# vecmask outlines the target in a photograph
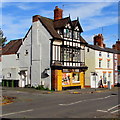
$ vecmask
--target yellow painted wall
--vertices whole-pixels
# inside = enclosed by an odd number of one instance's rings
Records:
[[[81,88],[84,88],[85,84],[85,77],[84,72],[81,72],[80,74],[80,78]]]
[[[62,91],[62,70],[57,70],[57,91]]]

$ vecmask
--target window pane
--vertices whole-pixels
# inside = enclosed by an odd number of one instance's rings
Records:
[[[62,76],[62,85],[69,85],[70,83],[70,78],[71,80],[70,75],[72,73],[63,73]]]
[[[72,83],[80,83],[79,78],[79,73],[73,73],[72,76]]]

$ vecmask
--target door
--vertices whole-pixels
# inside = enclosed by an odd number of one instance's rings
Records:
[[[91,88],[98,88],[98,76],[94,76],[93,73],[90,73],[90,80]]]

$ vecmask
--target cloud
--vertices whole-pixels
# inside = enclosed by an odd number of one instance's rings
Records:
[[[84,19],[98,15],[96,16],[100,16],[102,14],[101,10],[102,12],[102,9],[113,4],[114,3],[107,3],[101,2],[103,3],[99,3],[95,2],[97,3],[80,3],[76,4],[66,5],[63,7],[65,8],[64,12],[64,16],[68,16],[70,14],[73,20],[74,19],[78,16],[78,18],[79,16],[81,20]]]
[[[21,4],[22,5],[17,5],[17,7],[23,10],[30,10],[34,8],[31,6],[29,6]]]
[[[112,16],[110,17],[98,18],[94,19],[94,18],[89,20],[87,24],[88,25],[84,25],[84,30],[86,31],[96,29],[100,27],[108,26],[111,25],[119,23],[118,22],[118,17],[114,17],[114,20]],[[101,23],[101,21],[102,21],[102,22]]]
[[[31,20],[30,19],[32,18],[22,18],[21,16],[21,19],[16,17],[7,15],[8,16],[2,16],[3,24],[2,22],[3,27],[3,31],[5,36],[6,36],[8,40],[19,38],[21,38],[25,36],[25,34],[29,28],[31,24]],[[18,22],[17,20],[18,18]]]

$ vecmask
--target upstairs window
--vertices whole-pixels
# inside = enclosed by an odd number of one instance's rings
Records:
[[[69,30],[70,38],[72,38],[72,30]]]
[[[101,68],[102,62],[102,60],[99,60],[99,68]]]
[[[70,34],[68,29],[64,29],[64,37],[70,37]]]
[[[89,52],[89,48],[87,48],[87,52]]]
[[[109,53],[107,53],[107,57],[110,57]]]
[[[20,53],[17,53],[16,55],[16,59],[19,59],[20,55]]]
[[[108,59],[107,64],[107,68],[111,67],[110,66],[110,61]]]
[[[74,39],[77,39],[78,38],[77,33],[77,31],[74,31]]]
[[[102,54],[103,53],[99,52],[99,56],[102,56]]]
[[[25,53],[25,55],[28,55],[28,50],[26,50]]]

